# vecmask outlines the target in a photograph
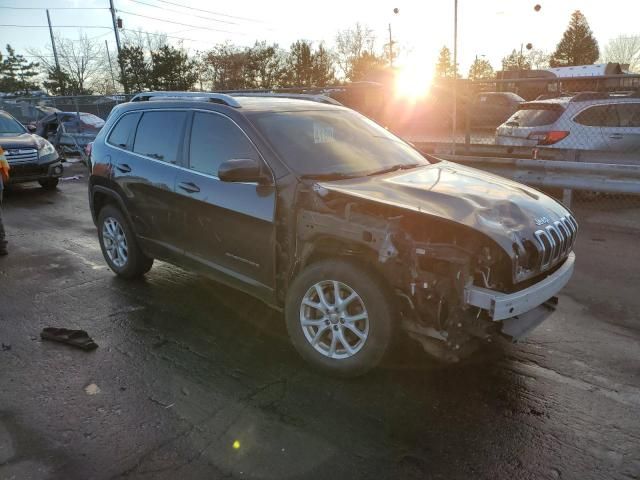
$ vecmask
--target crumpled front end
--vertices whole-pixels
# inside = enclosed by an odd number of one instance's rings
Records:
[[[572,217],[551,221],[547,218],[538,218],[535,229],[522,229],[522,241],[500,242],[483,232],[456,221],[330,190],[317,184],[301,195],[301,207],[298,211],[296,233],[296,263],[303,265],[322,255],[343,255],[357,258],[379,272],[395,295],[399,320],[411,337],[419,341],[428,353],[448,361],[457,361],[475,349],[483,342],[491,342],[498,337],[506,337],[516,340],[524,336],[553,312],[557,303],[556,296],[572,275],[575,257],[572,251],[578,225]]]

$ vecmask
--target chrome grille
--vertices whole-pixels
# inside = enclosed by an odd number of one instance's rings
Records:
[[[5,156],[7,160],[10,164],[29,163],[33,162],[37,162],[38,156],[37,149],[33,148],[22,148],[18,149],[9,149],[5,150]]]
[[[536,231],[534,235],[538,243],[539,256],[538,263],[540,270],[546,270],[568,255],[574,245],[578,228],[578,224],[572,216],[563,217],[542,229]]]

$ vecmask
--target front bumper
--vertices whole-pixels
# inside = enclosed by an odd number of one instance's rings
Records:
[[[10,164],[10,173],[9,184],[23,183],[26,182],[49,178],[57,178],[63,175],[63,168],[62,163],[58,160],[47,164],[31,163],[22,163]]]
[[[498,321],[520,316],[535,309],[553,297],[567,284],[573,273],[575,261],[575,254],[571,252],[560,268],[543,280],[527,288],[511,294],[507,294],[475,286],[465,287],[464,300],[469,305],[478,307],[487,311],[492,320]]]

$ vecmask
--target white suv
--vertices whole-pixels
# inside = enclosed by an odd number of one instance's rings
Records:
[[[573,96],[524,103],[511,117],[496,130],[496,144],[501,145],[526,146],[538,146],[573,149],[614,151],[623,152],[640,152],[640,92],[631,95],[584,92]]]

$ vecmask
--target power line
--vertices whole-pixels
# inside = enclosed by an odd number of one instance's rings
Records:
[[[144,5],[155,8],[184,15],[189,15],[196,18],[199,18],[221,23],[236,25],[238,23],[225,20],[216,19],[216,18],[190,14],[191,13],[182,12],[178,10],[165,7],[144,2],[140,0],[128,0],[128,1],[139,4]]]
[[[175,36],[169,35],[162,33],[156,33],[146,32],[139,30],[126,29],[122,29],[123,31],[147,35],[164,37],[165,38],[182,40],[187,41],[200,42],[210,44],[206,42],[203,42],[199,39],[194,39]],[[210,43],[211,46],[216,44]]]
[[[250,18],[246,17],[236,16],[208,10],[183,5],[166,0],[155,0],[163,3],[181,7],[187,9],[209,13],[215,15],[241,20],[244,20],[259,23],[265,23],[264,21]]]
[[[55,25],[55,28],[76,28],[99,29],[111,29],[111,27],[100,26],[80,25]],[[28,25],[6,24],[0,24],[0,27],[5,27],[28,28],[49,28],[48,25]]]
[[[243,35],[247,34],[240,32],[236,32],[214,28],[201,26],[168,20],[164,19],[130,12],[119,9],[118,12],[134,16],[150,19],[166,23],[190,27],[197,29],[207,30],[220,32],[225,33]]]
[[[108,8],[102,7],[50,7],[46,8],[40,7],[22,7],[4,6],[0,6],[0,9],[23,10],[82,10],[108,10]]]

